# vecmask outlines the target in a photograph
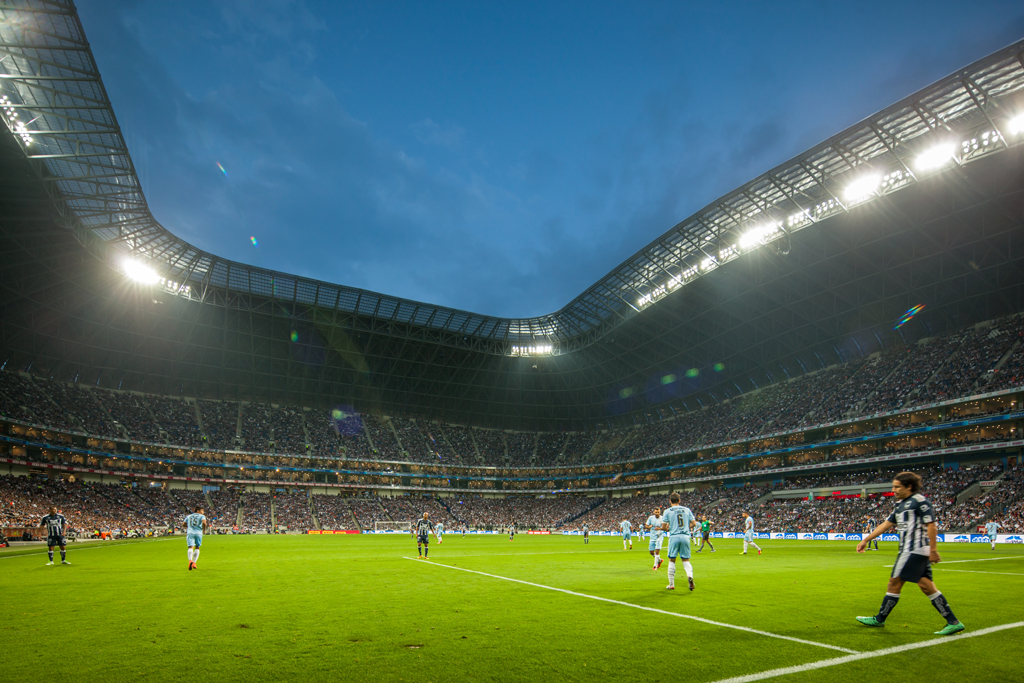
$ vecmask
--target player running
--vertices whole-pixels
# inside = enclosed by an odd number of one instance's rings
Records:
[[[624,549],[627,549],[627,542],[628,544],[628,549],[632,550],[631,528],[631,524],[628,520],[624,520],[619,524],[623,540]]]
[[[876,519],[872,516],[868,516],[866,517],[864,533],[867,534],[874,530],[877,525]],[[879,550],[878,545],[878,541],[875,537],[874,544],[874,550]],[[867,549],[871,550],[870,543]]]
[[[680,495],[674,491],[670,496],[671,507],[662,512],[662,530],[668,533],[669,539],[668,550],[669,566],[667,571],[669,583],[666,590],[675,590],[676,556],[680,558],[687,576],[690,591],[695,589],[692,566],[690,562],[690,532],[697,522],[689,508],[680,505]]]
[[[701,542],[697,552],[699,553],[703,551],[704,545],[709,545],[711,548],[711,552],[716,552],[710,540],[710,527],[713,523],[708,521],[706,517],[702,517],[700,524],[700,532]]]
[[[744,544],[742,554],[747,555],[748,545],[751,545],[758,550],[758,555],[761,555],[762,551],[760,547],[754,542],[754,522],[752,517],[747,512],[743,512],[744,521]]]
[[[589,542],[589,528],[587,524],[583,524],[583,536],[585,545],[590,543]]]
[[[71,564],[66,561],[66,547],[65,532],[68,528],[67,524],[67,520],[62,514],[58,513],[56,507],[51,507],[48,515],[44,516],[40,523],[40,527],[46,527],[47,531],[48,562],[46,566],[54,565],[53,559],[55,546],[59,546],[62,566]]]
[[[196,569],[204,532],[208,529],[207,519],[204,514],[204,508],[200,506],[195,508],[193,513],[184,517],[184,523],[186,530],[186,540],[188,549],[189,571]]]
[[[935,635],[950,635],[964,630],[965,626],[957,620],[945,598],[932,581],[931,564],[940,562],[941,558],[936,549],[937,529],[932,506],[919,491],[921,484],[921,476],[910,472],[902,472],[895,477],[892,483],[892,490],[898,501],[892,514],[857,545],[856,551],[862,554],[871,540],[894,526],[898,528],[900,538],[899,550],[878,615],[855,618],[866,626],[881,627],[897,603],[903,586],[905,582],[917,583],[936,609],[948,621],[946,626]]]
[[[415,531],[417,538],[417,546],[420,559],[428,559],[429,551],[429,534],[434,530],[434,526],[429,520],[429,512],[424,512],[421,519],[417,520]]]
[[[444,530],[444,526],[443,522],[439,522],[435,525],[434,532],[435,536],[437,539],[438,544],[441,544],[443,542],[442,537]]]
[[[996,543],[998,529],[999,529],[1003,526],[993,519],[985,524],[985,528],[992,548],[994,551]]]
[[[662,520],[660,508],[655,508],[644,524],[644,529],[649,533],[649,552],[655,559],[652,570],[658,570],[662,563],[662,559],[660,553],[663,542]]]

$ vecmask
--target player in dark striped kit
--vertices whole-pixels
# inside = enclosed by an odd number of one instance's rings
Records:
[[[429,520],[429,513],[424,512],[421,519],[417,521],[415,528],[419,557],[424,559],[428,558],[429,552],[429,533],[434,530],[434,526]]]
[[[921,486],[921,476],[910,472],[903,472],[894,477],[892,490],[898,502],[892,515],[858,543],[856,550],[862,554],[870,541],[896,525],[900,536],[899,550],[881,607],[876,616],[855,617],[862,624],[875,627],[884,626],[886,619],[898,602],[904,582],[916,582],[935,608],[947,620],[947,626],[935,633],[939,635],[950,635],[964,630],[965,626],[956,618],[944,596],[937,588],[932,579],[931,564],[940,562],[941,558],[936,549],[937,529],[932,506],[919,491]]]
[[[56,507],[51,507],[49,514],[42,518],[40,526],[46,527],[47,531],[48,562],[47,566],[53,565],[54,547],[59,546],[62,563],[60,564],[67,565],[71,564],[66,559],[66,548],[65,533],[68,527],[67,520],[63,515],[58,513]]]

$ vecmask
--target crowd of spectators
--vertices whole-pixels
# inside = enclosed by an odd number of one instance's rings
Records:
[[[239,432],[242,440],[242,448],[247,451],[264,452],[269,450],[273,431],[276,426],[271,422],[268,409],[269,407],[261,403],[251,403],[249,404],[241,404],[240,428]]]
[[[374,453],[374,459],[397,461],[404,460],[397,440],[392,429],[390,419],[368,414],[362,416],[363,424],[373,445]]]
[[[518,467],[529,466],[533,460],[537,437],[536,432],[507,432],[505,435],[508,457],[508,462],[511,466]]]
[[[146,399],[158,423],[163,429],[167,436],[166,443],[184,446],[197,446],[202,445],[202,436],[196,416],[196,404],[182,399],[156,395],[148,395]]]
[[[275,522],[277,526],[286,528],[290,530],[302,530],[314,528],[313,522],[310,512],[310,501],[306,492],[295,492],[291,493],[278,493],[274,495],[273,501]]]
[[[106,391],[95,391],[96,397],[108,411],[111,419],[123,426],[131,438],[140,441],[157,442],[161,440],[159,426],[152,416],[143,396],[124,392]]]
[[[241,527],[243,531],[253,531],[270,528],[272,524],[272,496],[269,492],[245,492],[241,499],[242,519]]]
[[[240,405],[236,402],[201,400],[197,401],[202,418],[203,428],[207,437],[209,446],[218,449],[234,449],[237,435]]]
[[[321,529],[341,530],[359,529],[350,506],[350,498],[338,495],[313,494],[310,498],[310,504]]]

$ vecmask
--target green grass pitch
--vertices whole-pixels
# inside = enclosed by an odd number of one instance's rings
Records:
[[[763,679],[783,681],[859,681],[895,676],[934,681],[1024,681],[1020,652],[1024,628],[1016,627],[964,638],[974,632],[1024,621],[1024,546],[944,545],[934,579],[968,630],[936,645],[870,657],[871,651],[935,641],[944,621],[911,583],[884,630],[860,626],[853,617],[875,614],[883,595],[896,544],[884,543],[882,551],[856,555],[850,542],[762,541],[765,554],[740,556],[741,540],[719,540],[716,551],[693,555],[697,590],[689,593],[681,566],[675,592],[666,591],[666,565],[654,573],[644,541],[625,552],[619,538],[542,536],[448,536],[441,546],[431,542],[430,562],[415,560],[416,545],[407,535],[206,537],[198,571],[188,572],[184,538],[69,546],[69,566],[48,566],[40,548],[9,550],[0,555],[0,587],[3,597],[1,678],[5,681],[327,681],[368,680],[399,681],[684,681],[759,680],[768,671],[851,656],[848,661]]]

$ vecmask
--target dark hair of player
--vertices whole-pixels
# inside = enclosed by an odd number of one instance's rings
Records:
[[[680,501],[680,496],[677,492],[673,492],[670,496],[670,501],[674,504],[678,504]]]
[[[203,510],[203,506],[199,506],[194,509],[194,512],[200,512]]]
[[[900,473],[894,477],[894,480],[899,481],[902,486],[910,489],[911,493],[915,494],[921,489],[922,479],[918,474],[906,471]]]

